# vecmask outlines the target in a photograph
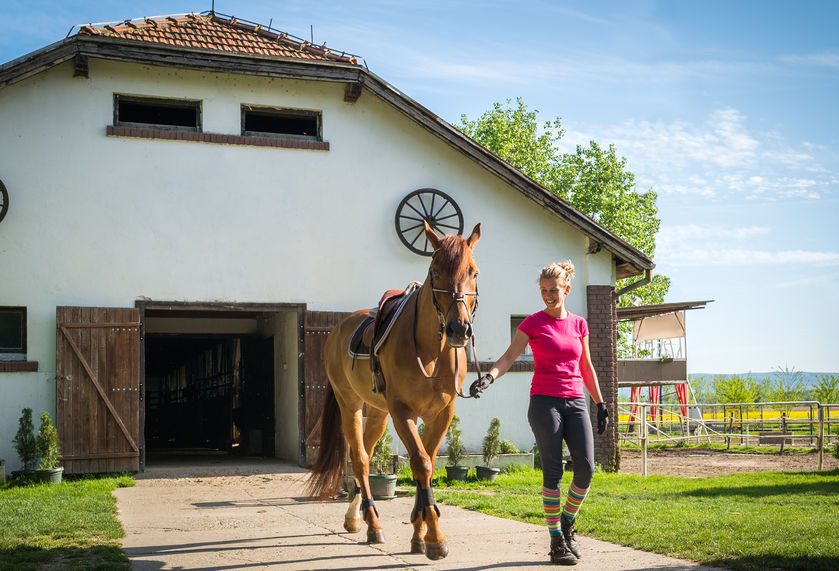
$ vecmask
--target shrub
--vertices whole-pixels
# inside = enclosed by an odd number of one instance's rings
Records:
[[[36,442],[38,451],[41,457],[40,462],[39,469],[44,470],[52,470],[57,468],[61,453],[60,443],[55,426],[52,423],[49,413],[43,412],[41,418],[41,422]]]
[[[388,474],[393,473],[393,462],[392,437],[389,432],[389,428],[386,427],[385,431],[382,436],[376,444],[372,455],[370,459],[370,467],[372,472],[383,474]]]
[[[29,471],[34,469],[38,458],[38,451],[34,431],[34,426],[32,420],[32,408],[24,408],[19,419],[19,428],[13,440],[16,451],[23,465],[24,471]]]
[[[446,441],[448,445],[448,466],[459,466],[465,452],[465,447],[461,442],[462,432],[458,427],[461,420],[455,415],[452,420],[446,433]]]
[[[500,443],[500,454],[515,454],[520,452],[513,442],[508,439],[503,439]]]
[[[485,466],[489,467],[491,463],[498,455],[500,451],[500,420],[495,416],[491,421],[486,434],[484,438],[482,451],[483,455],[483,459]]]

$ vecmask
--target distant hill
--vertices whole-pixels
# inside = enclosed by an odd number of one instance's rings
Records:
[[[802,372],[804,388],[811,388],[817,384],[817,377],[825,375],[830,376],[839,376],[838,372]],[[691,381],[700,380],[711,381],[718,376],[733,377],[736,374],[715,373],[697,373],[688,375]],[[773,380],[777,372],[757,372],[735,373],[742,377],[751,376],[757,383],[765,379]]]

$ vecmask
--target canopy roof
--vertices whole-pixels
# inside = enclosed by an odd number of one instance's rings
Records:
[[[617,307],[617,315],[618,321],[635,321],[646,318],[674,312],[695,309],[704,309],[706,304],[713,302],[715,300],[703,300],[705,301],[678,302],[662,304],[638,306],[622,307]]]

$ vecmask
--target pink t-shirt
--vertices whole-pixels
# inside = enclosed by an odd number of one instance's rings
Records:
[[[532,380],[530,395],[542,395],[566,398],[584,397],[582,376],[580,370],[580,360],[582,353],[582,339],[590,334],[585,319],[569,312],[565,319],[554,318],[543,310],[528,316],[517,328],[528,336],[530,345],[534,358],[534,374]]]

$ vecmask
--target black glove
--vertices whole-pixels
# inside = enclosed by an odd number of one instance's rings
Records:
[[[606,430],[609,423],[609,414],[607,409],[605,403],[602,402],[597,404],[598,411],[597,414],[597,422],[598,426],[597,430],[598,434],[603,434]]]
[[[480,393],[484,391],[488,386],[494,382],[494,376],[488,373],[487,374],[478,379],[471,384],[469,391],[470,396],[474,398],[480,398]]]

